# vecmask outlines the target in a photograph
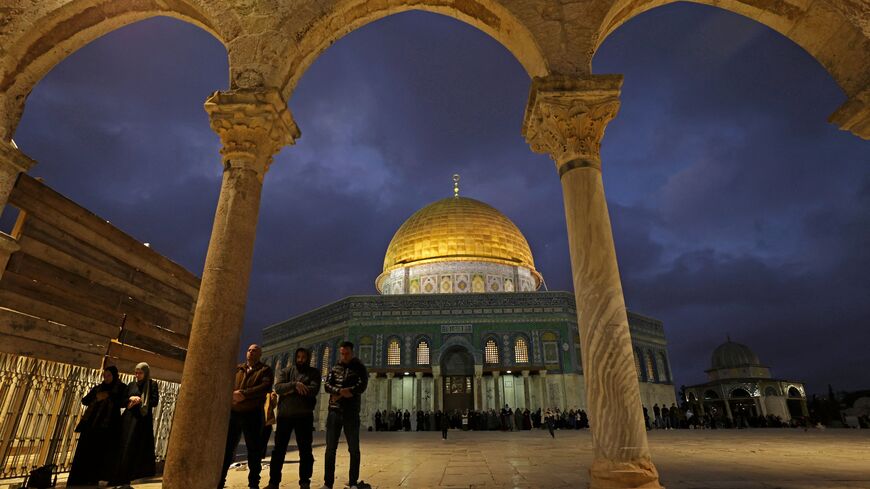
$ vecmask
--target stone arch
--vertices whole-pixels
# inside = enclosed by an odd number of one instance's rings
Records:
[[[55,66],[75,51],[100,37],[117,29],[152,17],[163,16],[175,18],[196,26],[211,34],[224,45],[241,30],[237,16],[224,9],[220,14],[212,3],[202,0],[141,0],[133,2],[118,2],[114,0],[55,0],[46,2],[39,8],[14,9],[12,19],[0,35],[0,44],[10,47],[0,60],[0,139],[6,140],[12,137],[23,112],[26,99],[35,85]]]
[[[736,388],[731,391],[729,397],[732,398],[748,398],[752,397],[750,393],[745,389],[741,387],[740,388]]]
[[[824,67],[850,99],[829,117],[829,121],[865,139],[870,139],[870,72],[866,68],[870,63],[870,24],[866,20],[867,8],[860,5],[861,0],[818,0],[798,3],[782,1],[741,0],[691,0],[692,2],[724,9],[758,22],[778,32],[804,49]],[[602,16],[594,44],[596,51],[607,37],[622,25],[642,13],[681,0],[615,0]]]
[[[460,336],[451,336],[443,342],[441,346],[434,354],[431,361],[432,365],[440,365],[443,363],[444,357],[451,348],[456,347],[461,347],[468,351],[472,356],[476,365],[483,365],[483,357],[481,351],[476,350],[468,339]]]
[[[281,64],[275,73],[273,83],[280,88],[285,99],[289,99],[299,80],[320,54],[342,37],[367,24],[395,14],[415,10],[440,14],[459,20],[484,32],[504,46],[524,68],[530,77],[549,75],[549,67],[539,40],[521,20],[499,0],[383,0],[376,2],[361,2],[357,0],[335,0],[325,2],[310,11],[295,11],[284,18],[277,29],[284,36],[289,36],[294,42],[279,47],[287,50],[276,57]],[[232,47],[230,53],[231,65],[243,69],[235,60]]]

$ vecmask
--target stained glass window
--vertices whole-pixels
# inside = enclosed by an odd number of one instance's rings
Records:
[[[485,346],[485,362],[488,364],[499,364],[499,353],[497,345],[494,339],[491,338],[486,341]]]
[[[401,349],[399,341],[396,339],[390,339],[387,352],[387,364],[392,366],[396,365],[400,365],[401,361]]]
[[[417,347],[417,365],[429,365],[430,361],[430,356],[429,347],[428,343],[424,340],[420,340]]]
[[[515,354],[515,363],[528,363],[528,347],[527,343],[525,339],[520,337],[515,340],[514,350]]]

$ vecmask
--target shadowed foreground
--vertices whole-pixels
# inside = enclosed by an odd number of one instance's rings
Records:
[[[653,459],[660,470],[663,484],[669,489],[817,489],[870,488],[870,465],[866,462],[870,447],[870,430],[826,430],[758,429],[754,430],[670,431],[651,431],[649,437]],[[557,431],[555,441],[544,431],[504,433],[498,432],[450,432],[448,441],[442,441],[439,433],[362,433],[362,461],[361,478],[376,488],[493,488],[584,488],[588,477],[587,468],[592,459],[591,435],[585,431]],[[315,468],[312,487],[322,484],[324,441],[322,432],[315,435]],[[297,458],[295,452],[289,452],[285,463],[282,487],[297,487]],[[343,442],[339,448],[335,487],[340,488],[347,470],[347,455]],[[247,488],[247,471],[230,470],[227,488]],[[137,488],[159,488],[160,482],[133,484]],[[261,486],[268,484],[267,465],[262,474]]]

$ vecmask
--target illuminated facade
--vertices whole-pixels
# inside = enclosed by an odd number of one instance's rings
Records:
[[[567,292],[537,291],[544,279],[534,266],[533,257],[525,237],[509,219],[491,206],[473,199],[455,196],[432,203],[411,216],[397,231],[386,252],[383,269],[375,284],[381,295],[349,297],[264,329],[264,359],[277,369],[291,361],[296,347],[311,348],[316,367],[323,369],[336,360],[338,343],[347,338],[355,344],[357,356],[369,367],[370,383],[363,399],[362,424],[370,426],[374,410],[393,409],[409,410],[498,409],[508,403],[512,408],[586,408],[582,358],[574,294]],[[646,406],[676,402],[662,322],[635,313],[628,313],[642,400]],[[320,401],[317,416],[319,428],[325,418],[326,402]]]

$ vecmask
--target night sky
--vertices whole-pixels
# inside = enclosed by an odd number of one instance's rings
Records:
[[[594,73],[624,73],[621,112],[608,127],[602,150],[603,172],[628,309],[664,320],[676,385],[703,382],[713,349],[728,336],[753,348],[776,376],[808,382],[809,392],[870,387],[870,144],[825,122],[846,97],[823,67],[797,45],[764,26],[720,9],[679,3],[650,11],[623,26],[605,41],[594,60]],[[304,136],[277,156],[265,181],[243,342],[258,341],[262,327],[353,294],[372,294],[391,235],[410,214],[430,202],[451,195],[453,172],[462,174],[462,194],[491,204],[512,219],[524,233],[550,290],[572,290],[561,188],[551,159],[531,152],[520,133],[530,81],[521,66],[499,43],[468,25],[436,14],[409,12],[378,21],[348,35],[326,51],[306,73],[288,104]],[[212,91],[227,88],[227,63],[224,46],[203,30],[173,19],[155,18],[122,28],[86,46],[53,69],[32,91],[14,141],[39,163],[30,173],[197,274],[202,270],[220,185],[219,142],[201,105]]]

